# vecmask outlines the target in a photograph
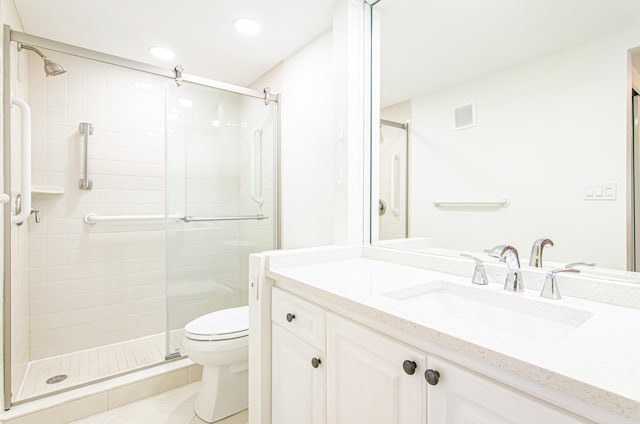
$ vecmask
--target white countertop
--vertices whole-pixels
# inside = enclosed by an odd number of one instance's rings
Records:
[[[418,338],[487,362],[491,365],[619,415],[640,421],[640,310],[565,296],[558,301],[539,298],[539,290],[527,290],[523,293],[507,293],[498,282],[485,286],[472,285],[467,277],[351,255],[346,259],[323,258],[324,262],[312,263],[303,260],[289,261],[275,260],[268,267],[267,276],[294,292],[305,293],[329,307],[334,306],[337,311],[347,311],[394,328]],[[436,305],[424,303],[419,297],[407,299],[402,290],[435,281],[451,286],[446,289],[477,299],[497,299],[509,306],[512,301],[520,308],[538,311],[539,319],[532,315],[530,319],[496,321],[497,326],[491,326],[491,317],[480,317],[476,320],[444,313]],[[557,334],[536,331],[536,326],[544,327],[546,316],[582,322],[577,328],[561,328]]]

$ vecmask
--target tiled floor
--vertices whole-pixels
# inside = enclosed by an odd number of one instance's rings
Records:
[[[193,404],[200,385],[200,381],[149,398],[70,423],[71,424],[206,424],[206,422],[197,417],[193,409]],[[215,424],[246,424],[248,420],[248,414],[246,410]]]
[[[96,348],[34,361],[30,363],[20,390],[15,400],[22,400],[75,385],[164,361],[166,349],[164,333],[120,343],[103,346]],[[182,342],[182,331],[176,331],[171,334],[172,347],[181,346]],[[54,384],[47,384],[45,380],[58,375],[65,375],[69,377],[61,382]]]

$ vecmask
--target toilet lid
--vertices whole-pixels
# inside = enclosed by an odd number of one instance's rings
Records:
[[[210,313],[200,317],[188,323],[185,327],[185,336],[194,340],[220,340],[243,337],[248,335],[248,305],[240,307],[225,309]]]

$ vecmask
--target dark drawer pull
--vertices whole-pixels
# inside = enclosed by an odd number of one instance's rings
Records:
[[[287,313],[286,318],[287,322],[292,322],[295,318],[295,314]]]
[[[435,370],[429,369],[425,371],[425,378],[430,385],[437,385],[439,381],[440,377],[440,373]]]
[[[403,370],[404,370],[406,374],[410,375],[414,374],[417,368],[417,366],[416,362],[408,360],[403,361]]]

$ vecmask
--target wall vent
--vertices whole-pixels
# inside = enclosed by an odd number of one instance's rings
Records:
[[[464,105],[459,106],[454,109],[454,129],[462,129],[471,127],[476,124],[475,107],[474,103],[469,103]]]

